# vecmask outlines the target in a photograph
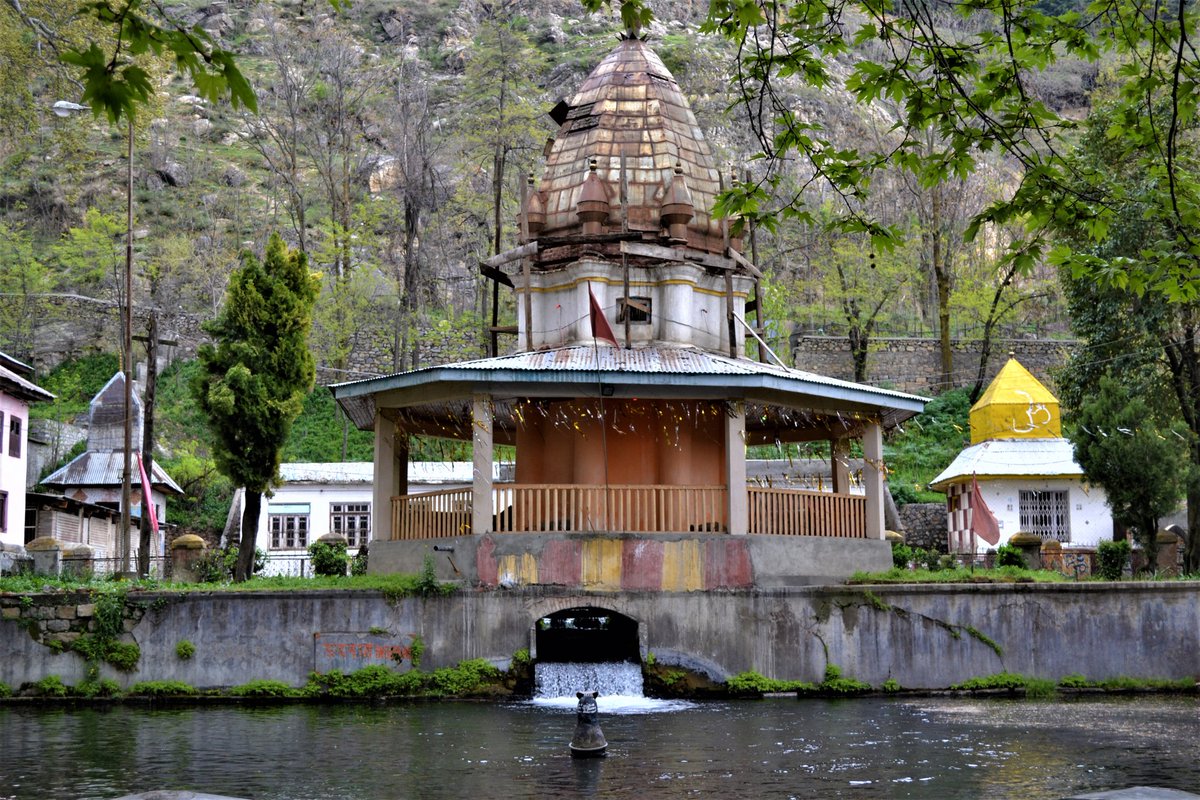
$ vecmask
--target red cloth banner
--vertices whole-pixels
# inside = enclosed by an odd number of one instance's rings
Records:
[[[590,319],[593,338],[607,341],[616,346],[620,346],[612,329],[606,317],[589,284],[588,288],[590,305]]]
[[[971,502],[971,532],[989,544],[994,546],[999,542],[1000,536],[999,524],[996,518],[987,505],[984,499],[975,476],[973,475]]]

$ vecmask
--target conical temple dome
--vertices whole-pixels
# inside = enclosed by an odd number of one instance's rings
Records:
[[[971,443],[975,444],[992,439],[1033,438],[1058,438],[1062,436],[1059,402],[1053,394],[1014,358],[1010,358],[970,411]]]
[[[713,203],[720,186],[720,176],[695,117],[673,76],[645,42],[627,36],[593,71],[570,101],[560,103],[550,114],[561,125],[547,155],[546,167],[539,188],[546,219],[541,236],[561,236],[585,232],[577,210],[592,158],[596,160],[596,174],[606,190],[610,213],[596,233],[621,231],[621,159],[624,154],[629,231],[644,232],[648,240],[671,235],[660,216],[677,163],[695,211],[686,225],[686,244],[713,253],[724,252],[720,226],[710,217]]]

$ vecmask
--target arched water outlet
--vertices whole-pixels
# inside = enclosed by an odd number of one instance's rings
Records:
[[[535,645],[537,656],[535,667],[535,696],[542,698],[574,698],[576,691],[598,691],[602,695],[643,696],[637,621],[610,610],[591,607],[578,607],[558,611],[537,620],[535,624]]]

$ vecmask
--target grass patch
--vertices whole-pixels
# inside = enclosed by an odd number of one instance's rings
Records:
[[[176,656],[181,660],[189,660],[194,656],[196,649],[194,644],[190,640],[184,639],[176,643],[175,652]]]
[[[281,698],[302,696],[302,692],[281,681],[273,680],[256,680],[230,688],[226,693],[232,697],[252,698]]]
[[[311,697],[350,698],[376,698],[392,696],[451,697],[468,697],[490,693],[500,687],[504,674],[482,658],[460,662],[457,666],[440,668],[427,673],[415,669],[399,674],[382,665],[373,665],[348,674],[336,670],[326,673],[312,673],[307,684],[297,693]]]
[[[791,681],[768,678],[755,671],[746,671],[731,677],[724,683],[731,693],[741,695],[759,695],[769,693],[776,693],[810,691],[816,688],[813,684],[801,681]]]
[[[1058,687],[1066,689],[1098,689],[1115,692],[1128,691],[1176,691],[1193,692],[1197,690],[1197,683],[1193,678],[1171,679],[1148,679],[1119,676],[1102,680],[1091,680],[1080,674],[1076,673],[1059,678]]]
[[[137,683],[130,687],[128,694],[134,697],[181,697],[194,696],[198,694],[198,690],[185,682],[172,680],[148,681]]]
[[[872,689],[871,685],[861,681],[843,676],[841,668],[835,664],[827,664],[824,680],[814,688],[817,693],[848,694],[858,694],[870,691]]]
[[[29,690],[36,696],[41,697],[62,698],[68,696],[71,692],[70,687],[63,683],[61,677],[55,674],[51,674],[29,685]]]
[[[957,684],[952,684],[950,688],[956,690],[974,691],[985,690],[1008,690],[1013,691],[1025,689],[1029,680],[1025,676],[1013,673],[1002,672],[991,675],[974,677]]]
[[[1047,583],[1066,582],[1070,579],[1058,572],[1047,570],[1030,570],[1013,567],[1004,567],[992,569],[976,569],[958,568],[939,570],[916,569],[910,570],[895,567],[887,571],[874,573],[856,572],[847,580],[847,584],[897,584],[920,583],[947,584],[970,583]]]

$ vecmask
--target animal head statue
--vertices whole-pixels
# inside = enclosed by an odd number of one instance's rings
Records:
[[[594,692],[589,693],[577,692],[576,695],[578,699],[577,714],[581,716],[586,715],[595,715],[598,711],[596,700],[599,692]]]

